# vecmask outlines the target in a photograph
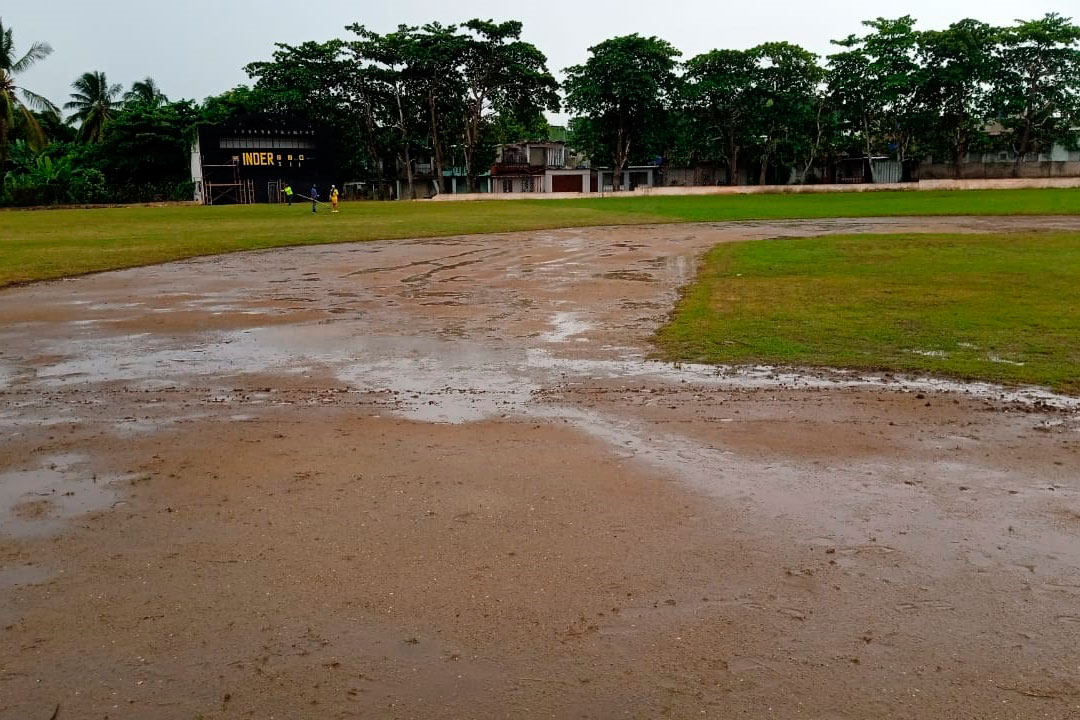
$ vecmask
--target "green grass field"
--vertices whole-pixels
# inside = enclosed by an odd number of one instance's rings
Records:
[[[1008,383],[1031,383],[1080,394],[1080,232],[978,235],[852,235],[776,240],[719,245],[708,253],[697,280],[686,291],[672,319],[656,336],[665,359],[730,364],[768,364],[897,370]]]
[[[491,201],[456,203],[345,203],[340,214],[332,215],[324,209],[315,217],[303,206],[187,207],[141,207],[74,210],[0,212],[0,286],[163,262],[200,255],[283,246],[598,225],[759,219],[931,215],[1080,214],[1080,189],[1038,190],[840,193],[836,194],[649,197],[567,200]]]

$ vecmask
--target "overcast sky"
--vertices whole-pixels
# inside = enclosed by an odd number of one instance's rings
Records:
[[[912,14],[923,29],[940,28],[966,16],[997,24],[1038,17],[1052,10],[1074,18],[1080,15],[1077,0],[1029,0],[1023,4],[1010,0],[819,0],[808,2],[693,0],[544,0],[535,3],[482,0],[455,0],[439,3],[398,0],[376,2],[341,0],[188,0],[184,2],[147,0],[35,0],[2,3],[0,15],[5,27],[14,28],[16,51],[24,51],[33,40],[47,41],[55,53],[19,78],[22,84],[61,105],[67,101],[71,82],[84,71],[104,70],[110,82],[128,85],[151,75],[170,98],[202,99],[248,81],[242,68],[246,63],[269,58],[275,42],[291,43],[349,37],[343,27],[356,21],[382,33],[402,24],[420,24],[434,20],[453,24],[473,17],[522,20],[525,37],[547,55],[550,68],[560,80],[562,68],[585,61],[588,47],[610,37],[636,32],[665,38],[689,57],[714,48],[746,48],[765,41],[787,40],[820,54],[830,53],[829,40],[860,32],[860,20]]]

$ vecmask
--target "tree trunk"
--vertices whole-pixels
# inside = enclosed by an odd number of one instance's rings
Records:
[[[759,173],[759,186],[764,186],[766,183],[769,154],[766,153],[762,156]]]
[[[630,144],[629,139],[625,137],[625,131],[620,128],[617,135],[616,153],[614,159],[613,182],[613,191],[617,191],[621,189],[622,184],[621,179],[628,155]]]
[[[729,145],[729,169],[728,186],[739,186],[738,163],[739,146],[733,141]]]
[[[869,169],[870,175],[870,183],[874,184],[876,180],[872,158],[872,144],[868,120],[864,118],[864,126],[863,130],[865,151],[866,155],[866,163]]]
[[[962,170],[963,160],[967,154],[966,149],[967,142],[963,137],[962,133],[958,131],[954,144],[954,175],[956,179],[960,179],[962,175]]]
[[[436,171],[436,184],[439,193],[443,193],[443,160],[441,144],[439,138],[434,92],[433,90],[429,89],[429,104],[433,147],[435,155]]]
[[[1025,113],[1025,121],[1023,134],[1018,148],[1014,146],[1016,156],[1014,160],[1013,177],[1020,177],[1020,167],[1024,155],[1028,152],[1031,136],[1031,128],[1030,111]]]
[[[385,200],[384,183],[384,172],[380,165],[379,154],[377,144],[375,138],[375,122],[373,109],[369,101],[363,101],[365,123],[367,130],[367,148],[372,165],[373,172],[377,174],[377,188],[373,193],[373,199]]]
[[[468,190],[474,193],[477,189],[477,178],[473,164],[476,146],[479,141],[479,132],[483,109],[483,95],[474,95],[474,97],[470,114],[466,121],[465,136],[465,159]]]
[[[808,175],[817,156],[818,151],[820,147],[823,133],[821,119],[823,105],[819,104],[816,115],[815,124],[816,133],[808,155],[807,160],[801,173],[799,184],[806,185]]]
[[[6,122],[0,118],[0,196],[2,196],[5,188],[6,172],[6,168],[8,156],[8,127]]]
[[[415,191],[408,137],[401,100],[401,93],[399,85],[395,85],[395,91],[399,120],[399,127],[401,135],[402,146],[406,171],[408,192],[409,199],[415,199]]]

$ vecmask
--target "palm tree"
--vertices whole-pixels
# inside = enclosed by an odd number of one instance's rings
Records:
[[[143,80],[134,82],[128,92],[124,94],[123,99],[124,103],[131,105],[141,105],[153,108],[159,107],[163,104],[168,102],[168,98],[163,94],[155,82],[152,77],[147,77]]]
[[[18,59],[14,48],[12,28],[5,28],[0,19],[0,193],[4,190],[5,174],[9,145],[9,132],[20,115],[31,143],[37,146],[44,146],[44,134],[30,108],[56,111],[55,106],[45,98],[16,84],[15,77],[52,53],[52,48],[46,43],[34,42],[23,56]]]
[[[103,72],[98,71],[84,73],[71,85],[77,92],[70,94],[71,101],[64,105],[64,110],[75,110],[69,120],[80,120],[79,139],[90,142],[97,142],[101,140],[104,128],[121,104],[116,99],[123,89],[119,84],[109,85]]]

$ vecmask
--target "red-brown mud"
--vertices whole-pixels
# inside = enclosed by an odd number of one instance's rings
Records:
[[[1080,718],[1080,403],[1035,391],[823,372],[678,367],[647,361],[648,343],[705,249],[718,242],[832,232],[985,231],[1080,227],[1074,218],[952,219],[748,223],[587,229],[291,249],[222,256],[0,291],[0,719],[58,718],[569,718]]]

